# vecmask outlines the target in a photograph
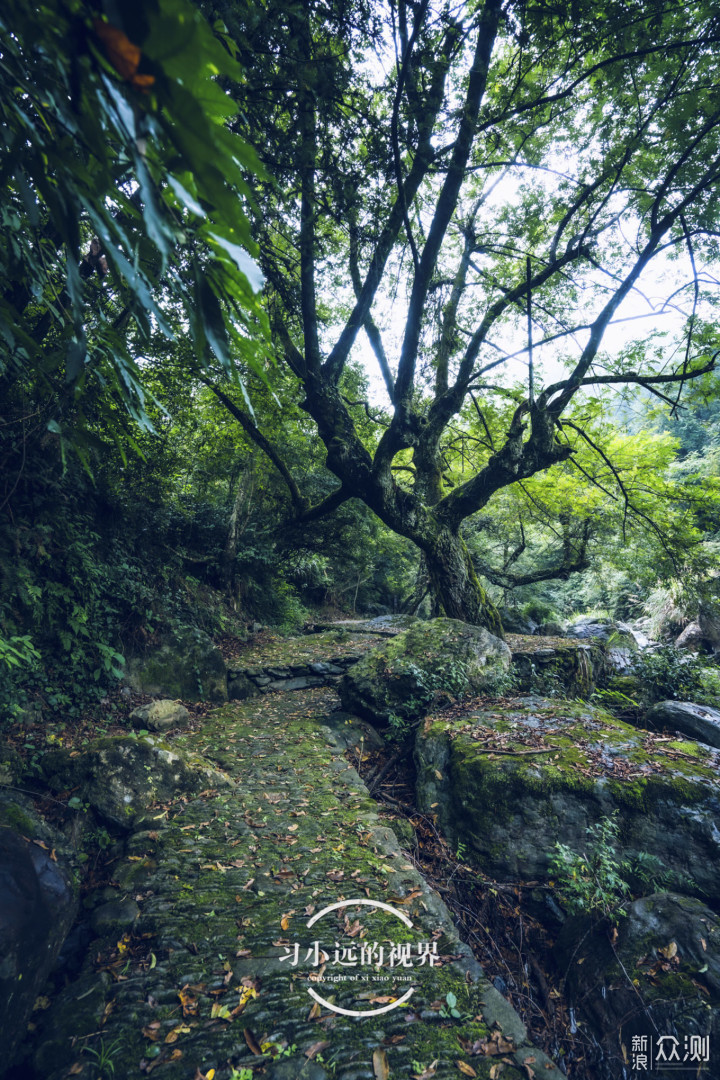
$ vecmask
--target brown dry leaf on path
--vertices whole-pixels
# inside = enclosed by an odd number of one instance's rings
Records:
[[[242,1031],[247,1045],[251,1052],[252,1053],[257,1056],[261,1056],[262,1052],[261,1048],[251,1029],[246,1028]]]
[[[404,898],[396,897],[389,898],[388,902],[396,906],[407,905],[411,904],[413,900],[422,895],[422,891],[419,889],[415,889]]]
[[[330,1045],[329,1041],[324,1041],[320,1040],[310,1045],[304,1052],[304,1056],[310,1060],[312,1060],[319,1053]]]
[[[387,1055],[384,1050],[379,1049],[374,1051],[372,1060],[374,1073],[376,1080],[389,1080],[390,1073]]]
[[[187,992],[190,988],[187,983],[178,994],[182,1007],[182,1013],[184,1018],[197,1015],[199,1006],[197,998],[193,995]]]

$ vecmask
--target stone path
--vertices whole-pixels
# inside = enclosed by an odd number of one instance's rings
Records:
[[[176,738],[176,744],[202,753],[227,772],[235,784],[154,810],[113,870],[113,879],[141,911],[131,930],[118,930],[94,943],[85,970],[62,993],[37,1030],[36,1069],[49,1080],[75,1076],[123,1080],[153,1073],[167,1080],[247,1080],[258,1075],[273,1080],[388,1080],[411,1077],[562,1078],[541,1051],[527,1044],[525,1028],[514,1010],[483,977],[480,967],[458,938],[446,908],[412,865],[393,832],[379,823],[375,805],[344,752],[362,753],[361,723],[331,710],[337,699],[332,689],[321,689],[271,695],[218,709],[195,731]],[[336,908],[308,925],[326,907],[350,899],[388,902],[413,923],[367,905]],[[361,1018],[334,1010],[374,1012]],[[382,1011],[412,990],[403,1005]]]

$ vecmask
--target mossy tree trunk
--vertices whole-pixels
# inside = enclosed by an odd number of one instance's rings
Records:
[[[457,531],[441,529],[431,544],[423,548],[433,591],[441,603],[447,616],[484,627],[497,636],[503,637],[502,624],[497,610],[479,581],[466,545]]]

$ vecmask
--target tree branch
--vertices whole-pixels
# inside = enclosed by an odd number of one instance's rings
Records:
[[[293,506],[299,515],[306,511],[308,503],[300,491],[292,475],[278,452],[266,437],[259,430],[249,414],[229,398],[222,390],[200,374],[196,372],[196,376],[211,390],[227,410],[240,424],[246,433],[258,447],[262,450],[283,478],[289,491]]]

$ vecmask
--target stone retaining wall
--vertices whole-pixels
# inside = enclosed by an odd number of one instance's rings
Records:
[[[356,663],[360,657],[356,655],[334,657],[326,661],[314,661],[306,664],[281,666],[275,665],[228,669],[228,695],[231,700],[242,700],[269,691],[285,691],[302,690],[325,685],[334,685],[350,666]]]

